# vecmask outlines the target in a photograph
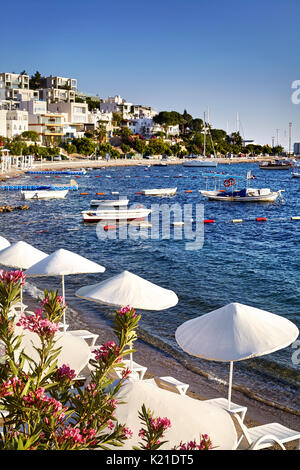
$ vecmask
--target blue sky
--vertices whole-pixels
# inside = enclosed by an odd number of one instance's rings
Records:
[[[115,0],[58,1],[44,2],[15,0],[12,6],[7,2],[1,6],[1,36],[0,71],[20,72],[24,69],[31,75],[37,70],[43,75],[71,76],[77,78],[81,91],[106,97],[118,94],[133,103],[151,105],[157,110],[175,110],[181,112],[185,109],[195,117],[202,117],[204,112],[209,108],[212,126],[231,131],[236,131],[236,112],[240,115],[241,129],[246,138],[253,138],[259,143],[270,143],[278,128],[279,143],[288,146],[288,123],[293,122],[293,141],[300,141],[300,106],[291,102],[291,83],[300,78],[300,37],[299,32],[300,0],[171,0],[154,0],[150,2]]]

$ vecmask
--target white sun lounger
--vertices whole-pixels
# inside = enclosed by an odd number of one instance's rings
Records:
[[[169,391],[176,392],[182,395],[185,395],[190,384],[186,384],[170,376],[166,376],[164,377],[155,377],[154,379],[156,384],[161,388]]]
[[[250,450],[258,450],[268,448],[278,444],[282,450],[286,450],[284,444],[289,442],[296,441],[298,450],[300,450],[300,432],[288,428],[278,423],[273,423],[247,428],[237,413],[235,417],[242,431],[242,434],[237,444],[237,449],[241,448],[241,444],[245,449],[245,447]]]

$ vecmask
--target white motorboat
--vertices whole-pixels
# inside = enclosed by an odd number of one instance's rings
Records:
[[[93,211],[82,211],[83,222],[96,222],[105,221],[122,222],[138,220],[143,220],[147,216],[148,216],[152,209],[141,208],[131,209],[115,209],[100,209]]]
[[[216,201],[241,202],[274,202],[279,197],[280,197],[283,190],[276,191],[272,191],[268,188],[257,189],[255,188],[243,188],[245,189],[233,191],[235,190],[224,191],[226,190],[212,191],[201,190],[199,191],[202,195],[210,200]]]
[[[68,192],[68,190],[62,190],[64,189],[60,190],[25,190],[21,191],[21,195],[25,200],[34,199],[38,200],[43,199],[64,199]]]
[[[193,159],[195,160],[184,161],[182,164],[182,166],[187,167],[217,167],[217,161],[208,159],[201,159],[203,160],[197,159]]]
[[[171,196],[176,194],[177,188],[177,187],[173,188],[169,188],[153,189],[147,189],[141,190],[141,192],[143,195],[154,196]]]
[[[291,173],[291,174],[293,178],[300,178],[300,173],[294,172]]]
[[[117,200],[91,200],[90,202],[90,206],[93,207],[97,207],[101,206],[102,207],[120,207],[127,206],[129,202],[129,200],[127,199],[119,199]]]

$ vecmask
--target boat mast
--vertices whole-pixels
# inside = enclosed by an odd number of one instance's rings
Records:
[[[204,158],[206,155],[206,112],[204,112]]]

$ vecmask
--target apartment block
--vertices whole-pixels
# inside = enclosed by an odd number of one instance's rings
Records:
[[[29,89],[29,76],[26,74],[6,73],[0,73],[0,79],[4,84],[5,87],[11,89]]]
[[[28,131],[28,112],[24,110],[8,110],[10,111],[6,111],[6,117],[7,137],[10,138],[20,134],[25,131]]]
[[[41,88],[46,88],[63,89],[70,90],[76,92],[77,90],[77,79],[71,78],[62,77],[54,76],[50,75],[50,76],[41,78]]]
[[[66,116],[52,113],[46,113],[44,114],[29,114],[29,120],[28,129],[37,132],[41,137],[42,143],[46,144],[53,143],[57,138],[58,140],[64,136],[63,128],[65,125],[65,117]]]
[[[53,88],[43,88],[39,90],[40,99],[49,102],[47,103],[69,102],[75,102],[75,92],[72,90],[61,89]]]
[[[67,119],[70,124],[75,125],[81,125],[89,122],[88,115],[89,111],[88,110],[88,106],[86,103],[64,102],[59,102],[55,103],[50,103],[48,106],[48,110],[54,113],[63,113],[67,115]]]

